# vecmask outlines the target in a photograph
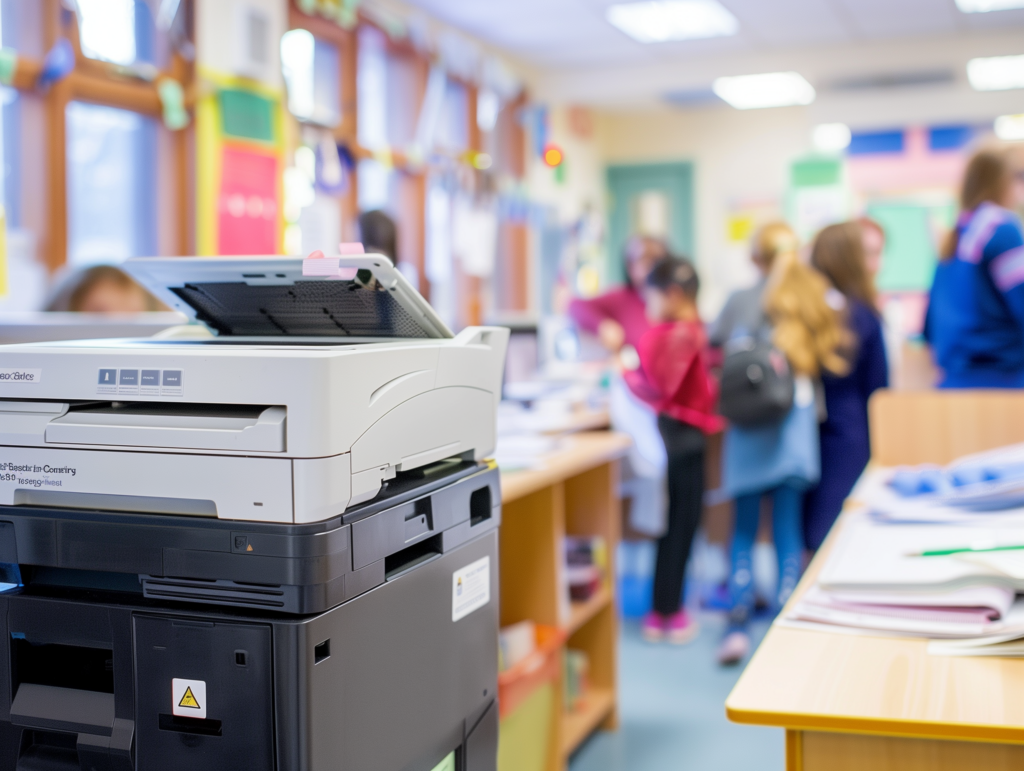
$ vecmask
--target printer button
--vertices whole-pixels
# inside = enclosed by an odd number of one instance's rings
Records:
[[[248,536],[240,534],[232,534],[232,551],[236,553],[253,553],[254,550],[248,539]]]

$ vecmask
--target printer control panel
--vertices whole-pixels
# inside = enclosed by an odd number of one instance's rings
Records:
[[[179,397],[183,396],[183,371],[179,369],[115,368],[114,367],[98,369],[96,394],[121,395]]]

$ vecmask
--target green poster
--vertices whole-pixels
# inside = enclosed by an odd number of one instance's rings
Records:
[[[956,208],[951,204],[919,203],[911,201],[877,202],[868,206],[867,214],[882,226],[886,235],[886,242],[882,265],[877,281],[878,288],[883,291],[926,291],[930,288],[938,256],[938,246],[948,228],[952,226]]]

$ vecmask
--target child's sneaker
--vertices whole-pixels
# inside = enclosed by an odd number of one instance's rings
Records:
[[[727,633],[718,647],[717,657],[718,663],[725,666],[738,664],[750,653],[751,641],[749,636],[745,631],[735,630]]]
[[[652,610],[644,617],[641,628],[642,636],[647,642],[661,642],[665,637],[665,618]]]
[[[697,635],[699,631],[699,625],[694,619],[690,618],[685,610],[681,610],[664,620],[664,630],[668,640],[671,644],[681,645],[685,644],[693,640]]]

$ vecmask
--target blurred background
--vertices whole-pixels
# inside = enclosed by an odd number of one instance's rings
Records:
[[[940,242],[957,218],[957,188],[970,153],[993,142],[1024,148],[1024,0],[117,0],[0,0],[0,122],[3,178],[0,214],[0,342],[152,334],[184,322],[116,268],[130,256],[303,254],[357,241],[387,254],[454,330],[481,322],[512,327],[497,456],[504,470],[536,468],[568,432],[608,426],[612,368],[606,351],[567,317],[570,300],[595,297],[625,281],[624,251],[632,236],[647,236],[694,260],[701,277],[700,314],[711,321],[731,291],[755,281],[749,240],[761,225],[784,218],[806,244],[824,225],[866,217],[894,387],[929,388],[936,377],[920,335]],[[696,700],[682,705],[656,692],[664,679],[634,632],[625,638],[624,674],[648,684],[625,694],[625,727],[662,707],[685,715],[689,733],[670,725],[673,742],[692,743],[692,767],[763,767],[764,752],[781,752],[781,736],[734,742],[720,710],[734,676],[687,663],[678,676],[696,685]],[[710,464],[704,523],[690,564],[692,604],[721,609],[732,509],[717,491],[718,467]],[[653,554],[629,474],[623,482],[625,543],[617,555],[617,601],[627,617],[648,610]],[[595,744],[575,758],[578,771],[631,767],[647,736],[642,729],[624,744]],[[771,538],[761,537],[753,566],[762,595],[772,594]],[[643,469],[643,447],[637,447],[626,467]]]

